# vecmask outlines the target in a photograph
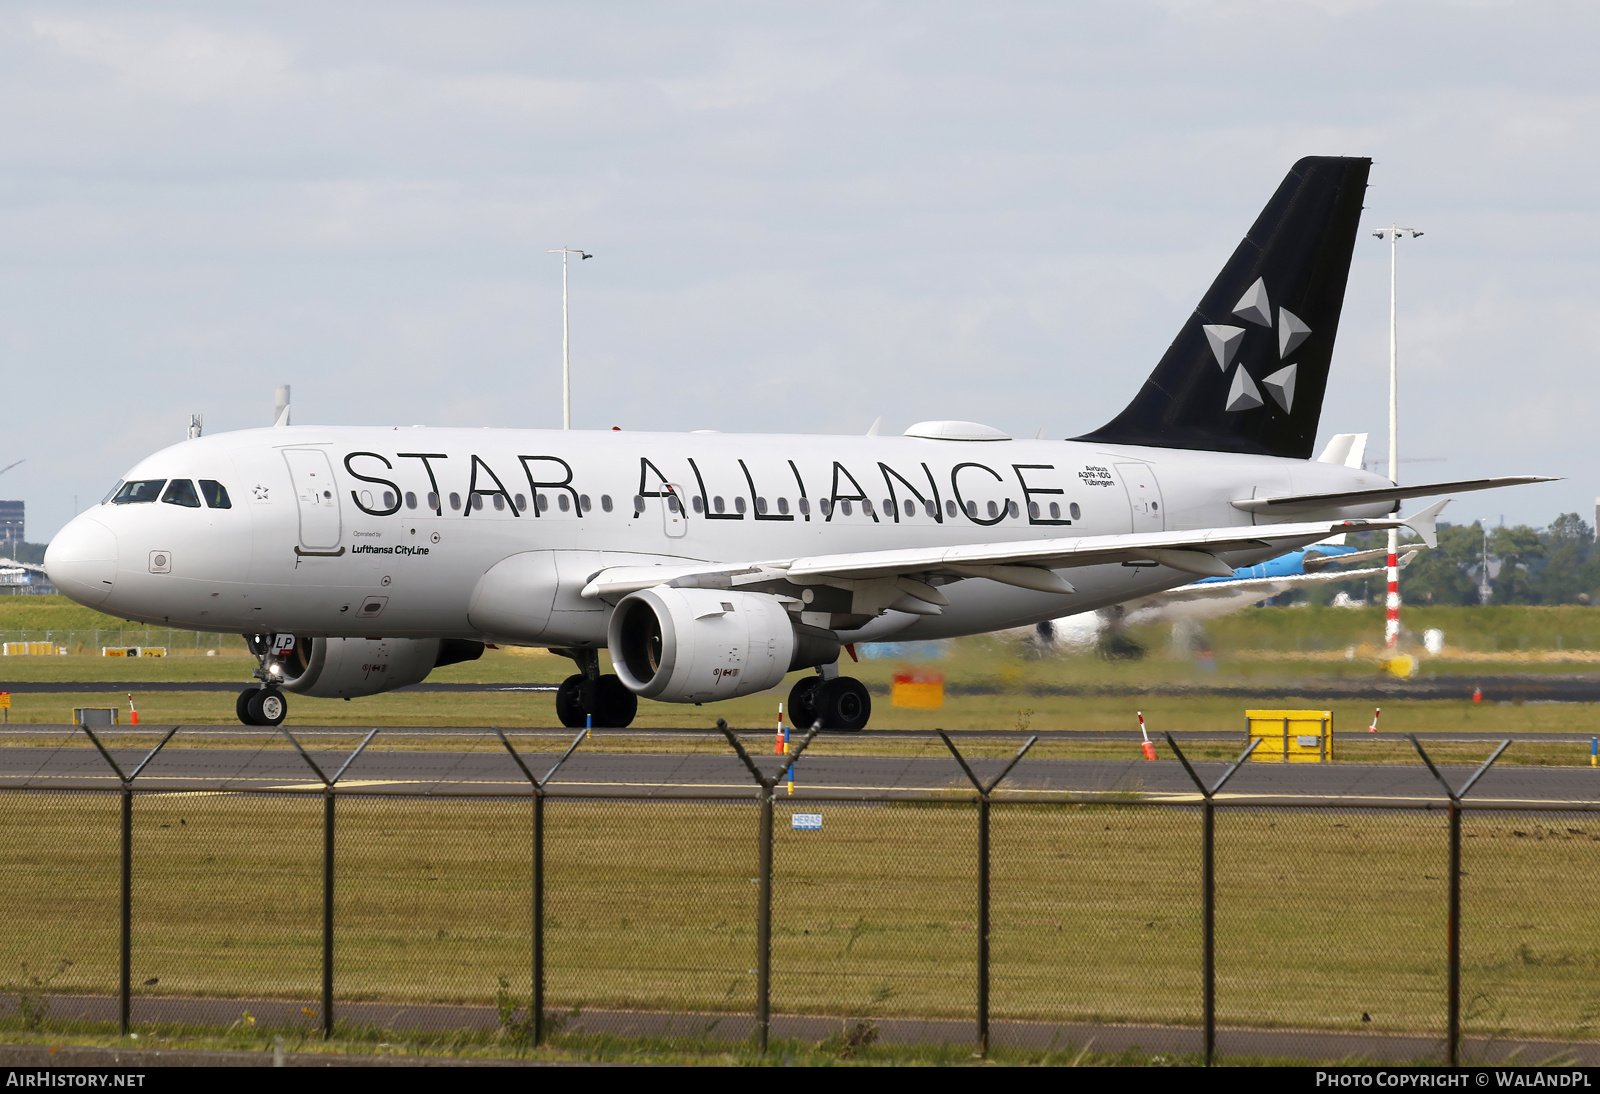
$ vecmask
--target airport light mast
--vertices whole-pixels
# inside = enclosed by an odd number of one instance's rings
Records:
[[[568,255],[579,254],[582,260],[586,260],[594,256],[581,250],[565,247],[558,249],[551,249],[548,253],[562,253],[563,285],[563,430],[571,430],[570,412],[570,353],[568,303]]]
[[[1389,346],[1390,352],[1389,391],[1389,435],[1388,474],[1392,482],[1398,483],[1397,341],[1396,276],[1398,238],[1408,234],[1413,238],[1422,237],[1421,231],[1392,224],[1390,228],[1374,230],[1373,235],[1381,239],[1387,236],[1391,245],[1391,294]],[[1386,602],[1385,647],[1392,652],[1398,648],[1400,597],[1398,585],[1398,529],[1391,529],[1388,534],[1387,567],[1388,588]]]

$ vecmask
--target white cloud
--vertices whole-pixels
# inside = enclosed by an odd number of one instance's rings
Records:
[[[290,88],[293,82],[292,53],[278,38],[257,32],[230,32],[202,25],[162,25],[165,20],[73,19],[41,17],[31,20],[30,27],[35,36],[70,58],[107,68],[132,90],[163,98],[188,102],[275,96]]]

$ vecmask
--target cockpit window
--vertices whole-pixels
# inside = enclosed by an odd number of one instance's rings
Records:
[[[201,502],[191,481],[186,479],[172,480],[161,499],[164,503],[196,508],[200,507]]]
[[[123,485],[123,480],[118,480],[114,486],[108,492],[102,500],[101,505],[109,503],[117,493]]]
[[[159,498],[166,480],[137,480],[125,482],[111,499],[113,504],[123,504],[153,502]]]
[[[201,493],[208,507],[216,509],[231,509],[231,501],[225,486],[214,480],[198,480]]]

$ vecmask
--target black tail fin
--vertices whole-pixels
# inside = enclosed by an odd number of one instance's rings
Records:
[[[1371,160],[1363,158],[1308,157],[1295,164],[1132,402],[1113,421],[1078,440],[1309,458],[1312,453]]]

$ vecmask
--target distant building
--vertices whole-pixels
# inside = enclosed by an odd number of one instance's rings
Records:
[[[0,500],[0,554],[10,555],[14,552],[17,545],[26,542],[25,531],[25,503],[20,500]]]

